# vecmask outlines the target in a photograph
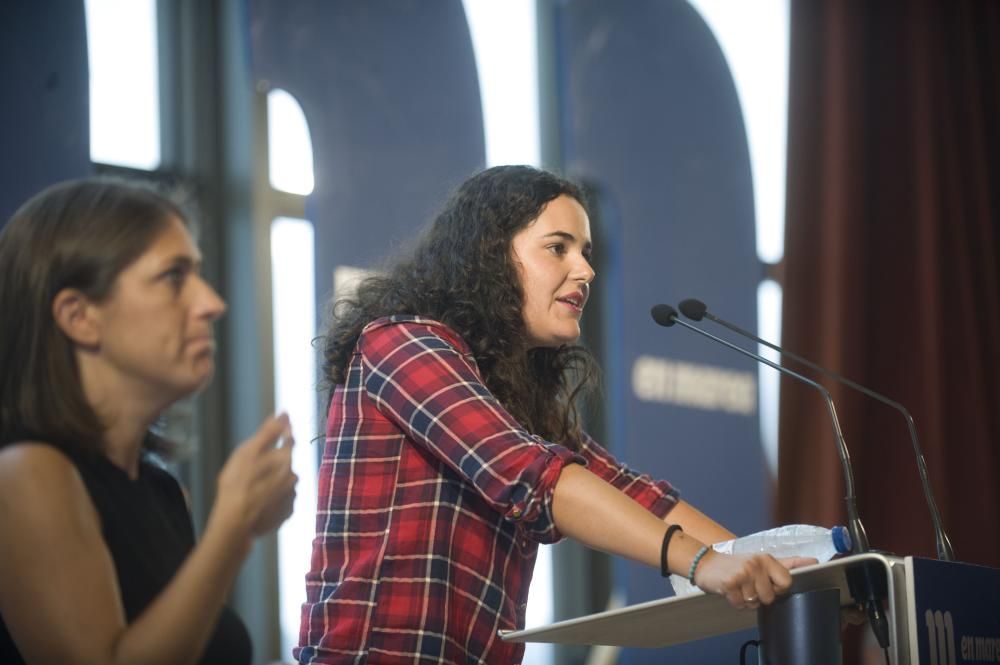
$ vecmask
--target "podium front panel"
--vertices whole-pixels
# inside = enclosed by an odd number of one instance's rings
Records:
[[[910,651],[918,656],[914,662],[920,665],[956,665],[960,663],[1000,663],[1000,570],[971,564],[907,557],[908,611],[910,626]]]

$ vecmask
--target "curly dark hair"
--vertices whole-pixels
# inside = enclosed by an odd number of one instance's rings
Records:
[[[596,380],[596,362],[583,346],[567,345],[557,348],[530,348],[522,313],[523,294],[511,251],[512,236],[538,218],[547,203],[564,194],[587,208],[586,196],[578,186],[551,173],[528,166],[499,166],[476,173],[458,188],[411,252],[382,273],[362,280],[355,295],[337,300],[331,310],[332,324],[322,338],[324,349],[323,374],[331,396],[335,386],[345,381],[348,364],[362,329],[373,320],[390,315],[417,315],[440,321],[454,330],[469,344],[488,389],[527,430],[547,440],[575,446],[580,430],[576,398]]]

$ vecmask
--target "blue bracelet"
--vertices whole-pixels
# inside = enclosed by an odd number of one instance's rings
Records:
[[[698,551],[692,561],[688,575],[688,581],[693,585],[695,585],[694,577],[696,569],[701,560],[709,550],[709,546],[703,545]]]

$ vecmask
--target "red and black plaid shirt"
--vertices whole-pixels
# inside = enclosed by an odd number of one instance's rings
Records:
[[[564,464],[579,462],[662,518],[677,502],[677,492],[666,482],[632,472],[586,435],[576,453],[527,433],[486,389],[468,346],[453,331],[438,322],[412,317],[394,317],[377,320],[365,327],[352,358],[345,384],[336,387],[329,411],[326,443],[320,468],[317,525],[296,657],[301,663],[518,663],[524,646],[501,642],[496,631],[523,627],[527,595],[538,544],[558,541],[551,509],[553,489]]]

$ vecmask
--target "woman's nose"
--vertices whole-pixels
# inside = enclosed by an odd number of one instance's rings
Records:
[[[216,320],[224,314],[227,308],[225,301],[219,295],[212,286],[207,283],[199,275],[198,279],[202,288],[198,298],[199,312],[200,316],[206,317],[210,320]]]
[[[586,284],[590,284],[595,279],[596,273],[587,259],[583,258],[580,265],[576,269],[574,276],[575,280]]]

